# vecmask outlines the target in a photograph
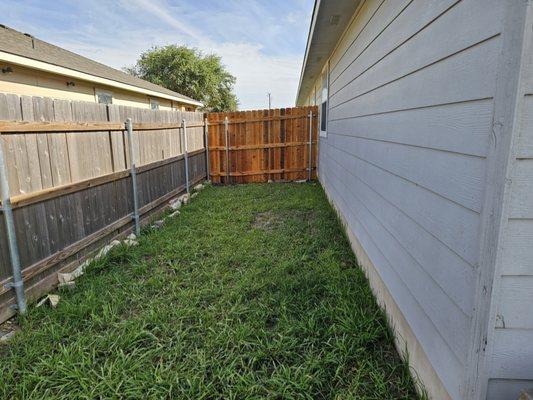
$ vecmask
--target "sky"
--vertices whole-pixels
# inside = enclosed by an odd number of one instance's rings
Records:
[[[262,109],[268,107],[267,92],[272,93],[272,107],[294,106],[314,0],[88,0],[83,1],[65,0],[0,0],[0,23],[118,69],[133,65],[142,52],[152,47],[173,44],[192,46],[205,52],[218,54],[227,68],[237,79],[235,87],[240,109]]]

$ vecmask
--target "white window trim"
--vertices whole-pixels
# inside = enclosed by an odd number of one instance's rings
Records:
[[[329,61],[328,61],[322,72],[320,81],[321,95],[319,109],[320,118],[319,133],[320,137],[327,137],[328,122],[329,106],[329,89],[330,84],[329,69]],[[325,118],[326,124],[326,130],[322,130],[322,126],[323,118]],[[326,103],[326,111],[324,116],[322,110],[322,106],[325,101]],[[326,81],[326,86],[324,89],[324,74]],[[326,93],[326,99],[324,99],[324,90]]]
[[[99,103],[99,101],[98,97],[100,94],[107,95],[111,97],[111,104],[113,104],[113,100],[114,96],[113,97],[113,92],[107,90],[95,89],[95,99],[96,103],[101,104],[105,104],[103,103]]]
[[[149,101],[150,109],[155,110],[159,110],[161,105],[159,100],[157,99],[150,98]],[[152,104],[157,104],[157,108],[154,109],[152,106]]]

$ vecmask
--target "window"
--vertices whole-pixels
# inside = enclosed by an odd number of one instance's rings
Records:
[[[153,110],[158,110],[160,105],[158,100],[150,99],[150,108]]]
[[[329,63],[322,75],[322,91],[321,96],[320,119],[320,136],[327,136],[328,107],[329,77]]]
[[[96,99],[99,104],[112,104],[113,102],[113,97],[111,92],[98,90],[96,92]]]

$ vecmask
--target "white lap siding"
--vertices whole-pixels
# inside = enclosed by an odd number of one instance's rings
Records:
[[[454,399],[466,398],[465,385],[471,342],[477,278],[480,264],[480,240],[496,86],[502,46],[502,31],[506,5],[500,0],[367,0],[361,6],[330,58],[328,135],[319,139],[319,177],[326,191],[375,268],[447,392]]]

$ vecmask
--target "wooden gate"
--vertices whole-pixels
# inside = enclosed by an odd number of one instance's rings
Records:
[[[223,183],[227,184],[275,181],[290,181],[316,178],[318,117],[317,106],[305,107],[220,113],[209,113],[208,118],[208,140],[210,173],[213,183]]]

